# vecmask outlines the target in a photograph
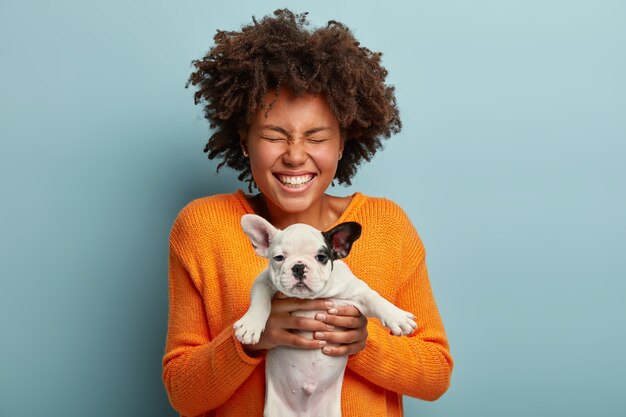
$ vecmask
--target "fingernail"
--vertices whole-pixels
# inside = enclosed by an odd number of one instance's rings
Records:
[[[318,320],[322,320],[322,321],[326,319],[326,315],[322,313],[318,313],[316,316],[317,321]]]
[[[329,301],[326,301],[326,305],[328,308],[332,308],[333,306],[333,302]]]
[[[331,353],[332,349],[329,347],[324,347],[322,350],[323,352],[327,354]]]
[[[315,332],[315,338],[321,339],[325,336],[323,332]]]
[[[336,328],[334,327],[336,326],[332,325],[327,324],[327,326],[326,324],[327,330],[333,330]]]
[[[335,314],[337,313],[337,309],[336,308],[332,308],[328,310],[328,313],[331,314]]]
[[[324,347],[326,345],[326,341],[322,341],[324,340],[320,341],[319,340],[318,344],[320,347]],[[329,348],[324,348],[327,349]]]

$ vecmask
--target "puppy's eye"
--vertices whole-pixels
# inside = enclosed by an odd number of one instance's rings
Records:
[[[322,263],[326,263],[328,259],[329,258],[325,255],[323,254],[319,254],[315,257],[318,262]]]
[[[284,256],[282,255],[277,255],[272,258],[277,262],[282,262],[284,260]]]

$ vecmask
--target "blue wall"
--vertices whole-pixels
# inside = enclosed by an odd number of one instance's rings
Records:
[[[456,363],[451,390],[434,404],[406,399],[407,416],[626,416],[624,377],[626,373],[626,269],[623,258],[626,251],[626,144],[626,4],[622,1],[479,1],[385,2],[289,1],[294,10],[309,10],[316,25],[335,18],[350,26],[365,46],[382,51],[403,114],[404,130],[358,175],[352,188],[334,188],[336,195],[357,190],[394,199],[408,212],[426,244],[433,287],[446,325]],[[209,49],[216,28],[233,29],[286,3],[229,1],[219,7],[208,1],[0,1],[0,226],[2,262],[0,288],[0,416],[173,416],[160,378],[167,317],[167,237],[176,214],[190,199],[238,188],[233,172],[214,174],[216,165],[201,152],[209,130],[185,85],[191,62]]]

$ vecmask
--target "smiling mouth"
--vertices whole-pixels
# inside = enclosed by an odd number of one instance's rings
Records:
[[[309,174],[294,176],[276,174],[275,177],[285,186],[289,188],[296,188],[301,187],[307,184],[312,181],[315,176],[314,174]]]

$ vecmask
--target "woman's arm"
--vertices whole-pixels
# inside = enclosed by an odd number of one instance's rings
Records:
[[[369,336],[364,350],[350,358],[348,365],[352,370],[376,384],[395,392],[430,401],[436,400],[448,389],[453,363],[444,329],[431,290],[425,262],[423,258],[416,272],[405,284],[395,302],[398,307],[410,311],[415,311],[418,328],[410,337],[395,337],[376,320],[370,320],[368,324]]]
[[[408,311],[416,311],[418,328],[410,337],[395,337],[375,319],[368,320],[353,306],[343,306],[330,311],[322,316],[318,315],[318,320],[347,330],[323,333],[321,338],[316,332],[316,338],[326,340],[339,346],[324,348],[324,352],[332,356],[350,355],[348,365],[351,369],[372,382],[389,390],[425,400],[436,400],[448,389],[452,366],[452,360],[444,330],[430,289],[425,262],[422,260],[418,268],[401,289],[399,297],[395,301],[395,305]]]
[[[323,339],[341,344],[330,355],[350,354],[348,367],[371,382],[388,390],[426,400],[435,400],[448,389],[453,364],[444,328],[432,292],[428,275],[423,244],[416,230],[400,207],[392,203],[375,211],[384,213],[385,225],[378,222],[374,224],[368,223],[368,218],[363,219],[365,233],[370,232],[368,245],[362,248],[358,259],[353,263],[361,265],[374,259],[380,270],[388,271],[390,275],[386,277],[369,277],[379,285],[388,285],[388,294],[396,294],[390,301],[400,308],[414,314],[418,327],[410,336],[395,337],[375,319],[366,320],[352,307],[340,307],[334,316],[329,314],[325,322],[349,329],[341,334],[326,334]],[[385,253],[389,256],[375,258],[378,253]],[[382,233],[386,233],[386,239],[377,239]],[[399,286],[394,285],[401,279]]]
[[[174,250],[170,247],[169,266],[169,312],[168,331],[165,354],[163,361],[163,379],[171,404],[176,410],[185,415],[196,415],[218,407],[227,401],[236,390],[248,377],[261,361],[263,357],[253,358],[248,356],[234,336],[232,326],[228,326],[218,334],[212,335],[208,327],[202,297],[180,258]]]
[[[415,314],[418,327],[416,331],[408,337],[394,336],[375,319],[371,319],[367,325],[368,335],[365,349],[349,358],[348,365],[352,370],[374,383],[394,392],[425,400],[436,400],[446,391],[449,385],[453,364],[446,335],[432,292],[428,276],[423,248],[416,265],[402,286],[394,303],[399,307]]]

